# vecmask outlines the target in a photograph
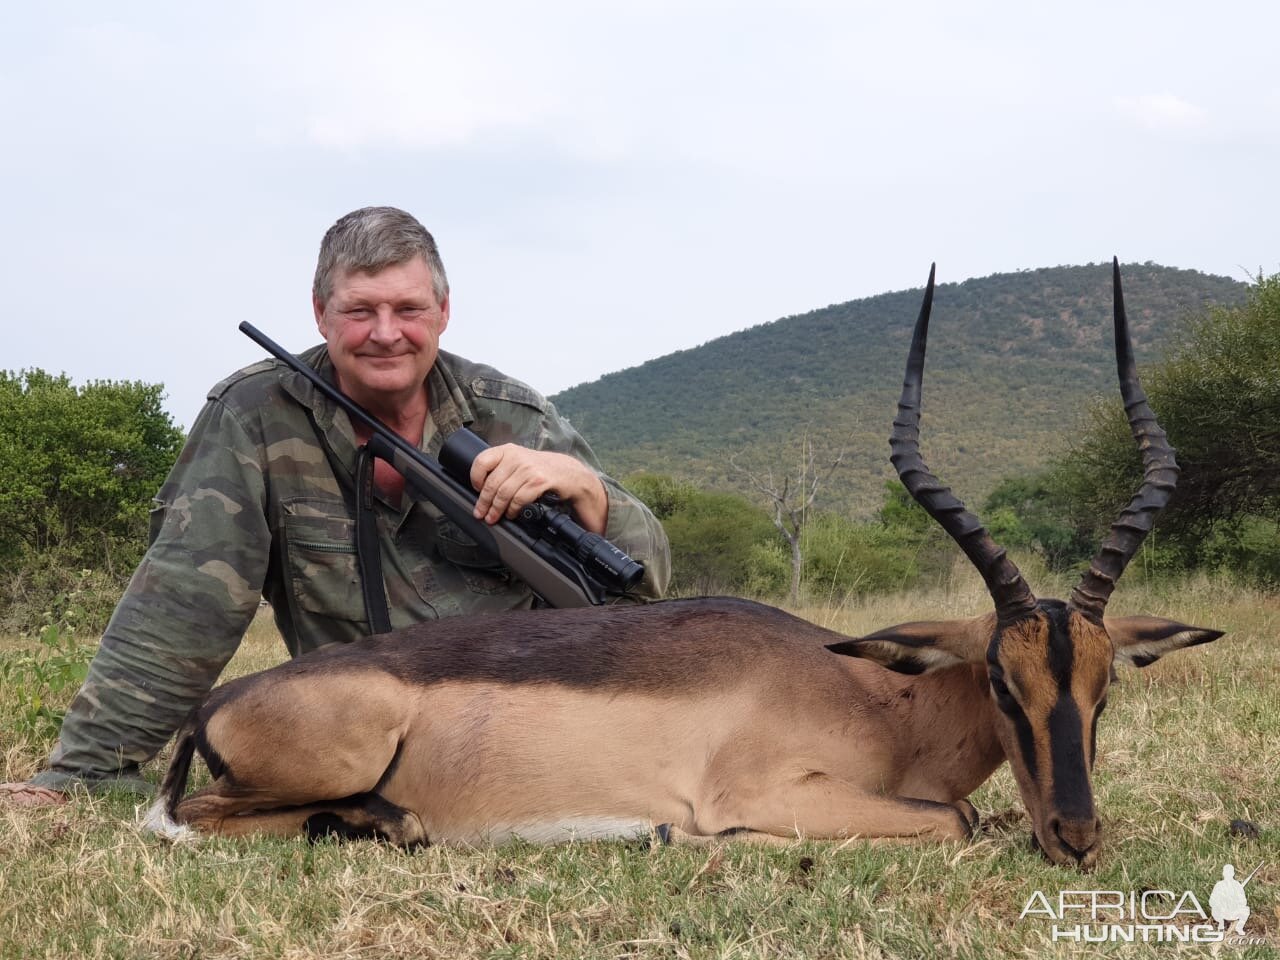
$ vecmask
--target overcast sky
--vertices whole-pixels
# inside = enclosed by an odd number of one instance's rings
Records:
[[[188,426],[211,383],[264,355],[235,329],[246,318],[295,351],[316,341],[308,296],[319,238],[336,217],[358,206],[389,203],[412,211],[437,236],[453,287],[452,321],[442,346],[519,376],[547,393],[786,314],[923,283],[932,259],[943,282],[1015,269],[1120,259],[1157,262],[1236,277],[1280,267],[1280,73],[1275,66],[1280,3],[1247,3],[662,3],[552,3],[337,3],[63,3],[7,5],[0,27],[0,170],[6,200],[0,262],[6,312],[0,368],[65,371],[74,378],[163,381],[175,419]]]

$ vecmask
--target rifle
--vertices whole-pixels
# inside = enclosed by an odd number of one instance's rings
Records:
[[[517,522],[503,518],[494,526],[472,516],[478,493],[470,488],[469,471],[475,456],[488,446],[483,439],[463,427],[446,439],[439,462],[423,453],[250,323],[241,322],[238,329],[305,379],[352,418],[370,429],[369,452],[393,466],[405,479],[407,493],[415,499],[429,501],[472,539],[495,561],[507,567],[551,607],[575,607],[603,604],[607,595],[624,593],[642,579],[645,568],[600,535],[590,533],[557,508],[558,500],[551,493],[524,508]]]
[[[1260,863],[1241,883],[1242,888],[1248,884],[1253,878],[1265,863]]]

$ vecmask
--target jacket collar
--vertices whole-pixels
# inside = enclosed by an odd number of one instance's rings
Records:
[[[427,377],[429,411],[434,429],[424,431],[424,443],[422,449],[433,457],[437,456],[445,438],[458,429],[474,422],[475,412],[453,369],[456,365],[456,357],[441,350]],[[305,377],[285,368],[282,375],[282,385],[286,392],[311,412],[313,420],[337,460],[347,472],[347,480],[353,480],[358,441],[349,416],[320,392]],[[299,359],[314,369],[328,382],[337,385],[331,359],[324,344],[319,344],[299,354]]]

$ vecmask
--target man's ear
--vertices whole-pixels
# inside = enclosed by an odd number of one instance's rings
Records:
[[[1224,631],[1196,627],[1163,618],[1144,616],[1104,618],[1104,625],[1114,644],[1116,665],[1147,666],[1168,653],[1187,647],[1214,641],[1224,635]]]
[[[312,303],[317,328],[321,335],[327,340],[327,334],[324,323],[324,306],[319,297],[313,294]]]
[[[987,642],[978,621],[970,620],[910,622],[881,630],[861,638],[853,638],[827,645],[827,649],[841,655],[869,659],[897,673],[917,674],[966,662],[985,663]]]

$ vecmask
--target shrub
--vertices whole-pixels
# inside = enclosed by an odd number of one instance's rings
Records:
[[[810,596],[827,598],[839,602],[849,597],[901,589],[916,582],[921,573],[918,539],[902,537],[896,529],[881,524],[856,522],[835,514],[818,514],[805,526],[803,547],[805,587]]]
[[[165,479],[184,438],[161,406],[162,386],[137,383],[96,382],[76,388],[67,377],[31,370],[15,374],[0,371],[0,534],[0,600],[5,628],[34,631],[49,624],[74,625],[89,629],[100,628],[145,548],[150,500]]]
[[[1189,322],[1168,358],[1142,373],[1152,407],[1176,450],[1181,472],[1175,494],[1156,526],[1164,549],[1176,551],[1181,565],[1228,563],[1265,576],[1274,555],[1274,539],[1266,535],[1280,516],[1280,276],[1260,277],[1241,306],[1215,309]],[[1110,396],[1092,410],[1090,422],[1068,456],[1054,467],[1051,482],[1064,494],[1073,525],[1100,538],[1141,482],[1142,467],[1118,398]]]
[[[50,625],[40,632],[38,649],[31,654],[10,655],[0,659],[0,681],[6,690],[6,698],[16,704],[17,710],[8,723],[19,733],[40,741],[53,741],[60,729],[65,712],[65,706],[85,679],[94,648],[91,644],[81,643],[72,631]]]

